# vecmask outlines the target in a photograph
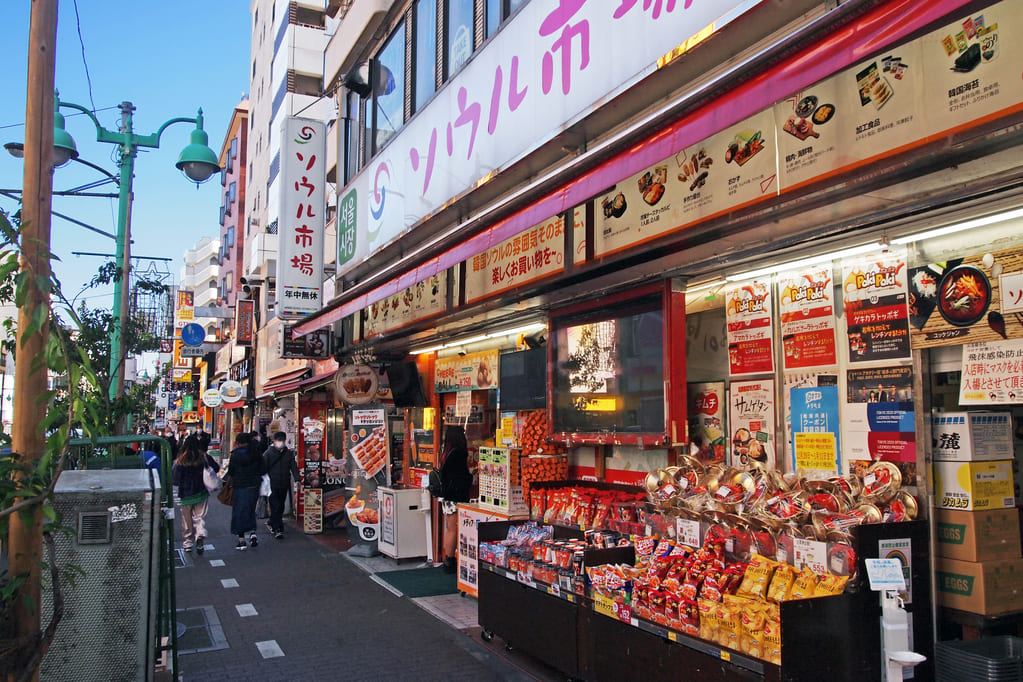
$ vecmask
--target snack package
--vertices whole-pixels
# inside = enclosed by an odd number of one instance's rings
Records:
[[[808,567],[804,567],[800,572],[796,578],[789,593],[789,599],[804,599],[814,597],[818,581],[818,576]]]
[[[700,598],[707,599],[717,602],[722,600],[722,593],[718,578],[713,575],[708,575],[703,581],[700,591]]]
[[[824,596],[834,596],[839,595],[844,591],[845,587],[849,580],[849,576],[837,576],[828,574],[820,577],[815,589],[813,596],[817,597]]]
[[[681,631],[692,636],[702,636],[700,626],[701,620],[698,602],[694,600],[682,599],[680,607],[679,617],[681,625]]]
[[[683,599],[677,595],[670,592],[665,592],[665,602],[664,611],[666,619],[666,627],[670,628],[676,631],[682,631],[682,624],[680,618],[680,610],[682,606]]]
[[[764,644],[764,627],[766,619],[764,613],[758,608],[751,604],[741,612],[742,634],[740,641],[740,650],[745,653],[757,658],[763,658]]]
[[[763,658],[776,665],[781,665],[781,626],[780,619],[769,618],[764,622],[763,639]]]
[[[777,602],[785,601],[789,598],[789,594],[796,577],[796,573],[795,568],[787,564],[780,564],[776,569],[770,585],[767,597],[770,601]]]
[[[777,563],[761,555],[753,553],[747,566],[743,580],[736,594],[753,598],[765,599],[770,582]]]
[[[722,604],[718,607],[718,636],[717,640],[720,645],[739,651],[740,649],[740,640],[742,636],[742,619],[741,617],[742,609],[738,607]]]
[[[702,599],[697,601],[699,616],[699,635],[701,638],[712,642],[717,641],[718,635],[718,612],[719,604],[707,600]]]
[[[685,562],[683,558],[679,557],[675,558],[661,583],[664,589],[680,594],[686,575]],[[667,559],[672,559],[670,555]]]

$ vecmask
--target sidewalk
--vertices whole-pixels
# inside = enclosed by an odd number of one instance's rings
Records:
[[[414,560],[400,564],[385,557],[347,557],[348,538],[336,532],[320,536],[304,535],[289,524],[284,540],[274,540],[259,520],[259,547],[236,551],[236,539],[229,534],[230,509],[211,498],[207,522],[207,549],[203,555],[181,552],[176,575],[181,680],[326,680],[330,679],[459,680],[556,680],[562,677],[542,664],[516,652],[508,653],[497,640],[486,645],[479,637],[475,600],[458,594],[410,599],[374,575],[377,571],[414,570],[424,565]]]

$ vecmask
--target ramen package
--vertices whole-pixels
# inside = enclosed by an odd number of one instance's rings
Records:
[[[769,588],[768,595],[768,599],[774,602],[779,603],[788,599],[790,591],[796,578],[796,573],[795,568],[787,564],[781,564],[776,569]]]
[[[744,578],[737,592],[741,596],[761,599],[765,599],[770,582],[777,563],[761,555],[753,553],[747,566]]]
[[[815,597],[840,595],[844,590],[850,576],[837,576],[828,574],[821,577],[818,582],[814,594]]]
[[[789,599],[805,599],[814,597],[818,581],[818,576],[806,565],[800,572],[796,578],[789,593]]]

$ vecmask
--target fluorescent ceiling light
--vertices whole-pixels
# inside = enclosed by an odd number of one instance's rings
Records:
[[[885,248],[882,244],[875,242],[866,244],[816,256],[780,264],[742,273],[725,276],[728,282],[748,280],[790,270],[798,269],[820,264],[837,259],[858,255]]]
[[[424,354],[454,347],[463,346],[488,339],[519,334],[546,328],[546,323],[535,323],[507,330],[484,335],[480,335],[443,344],[420,349],[411,350],[409,354],[414,355]]]
[[[943,236],[970,229],[988,226],[993,224],[1023,217],[1023,209],[1014,210],[937,228],[923,232],[892,239],[892,244],[903,245],[936,237]]]
[[[689,294],[721,286],[726,283],[726,279],[718,279],[693,287],[687,287],[685,294]]]
[[[546,323],[534,323],[531,324],[495,333],[488,334],[486,338],[494,338],[515,335],[522,333],[526,333],[542,329],[546,329]]]

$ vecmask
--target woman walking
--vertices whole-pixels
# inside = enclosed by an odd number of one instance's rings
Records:
[[[454,573],[457,568],[457,558],[456,554],[458,522],[457,515],[457,503],[469,502],[473,479],[468,467],[468,454],[465,433],[461,426],[448,425],[445,434],[444,458],[440,470],[442,497],[441,503],[444,516],[443,548],[444,554],[444,571]]]
[[[187,553],[194,549],[199,554],[204,553],[205,523],[209,494],[204,483],[203,476],[204,467],[211,466],[215,471],[220,467],[215,460],[200,449],[199,441],[194,436],[184,440],[181,453],[174,462],[172,470],[172,481],[178,488],[182,534],[182,547]]]
[[[243,433],[238,435],[235,441],[235,448],[231,451],[228,472],[234,490],[232,508],[231,533],[238,537],[236,550],[245,550],[247,545],[245,535],[249,534],[248,545],[255,548],[258,544],[255,509],[264,470],[263,460],[259,452],[253,447],[251,434]]]

